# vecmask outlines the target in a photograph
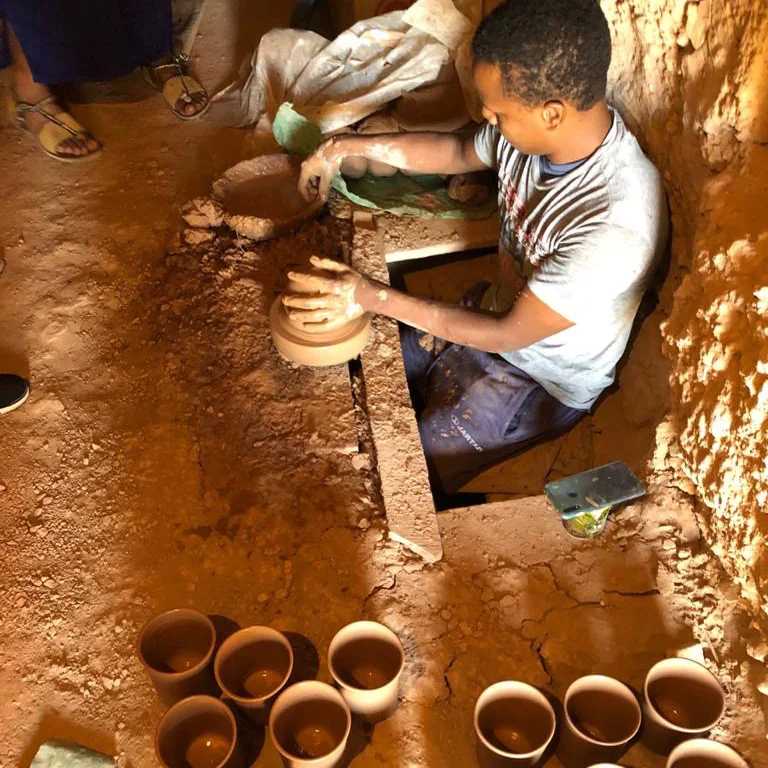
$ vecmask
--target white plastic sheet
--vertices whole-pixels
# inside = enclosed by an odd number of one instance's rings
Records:
[[[216,116],[236,126],[256,125],[260,129],[268,130],[280,104],[287,101],[299,112],[327,133],[359,121],[405,93],[435,80],[443,67],[468,45],[480,14],[481,0],[418,0],[409,10],[390,13],[357,23],[330,42],[317,34],[305,30],[279,29],[267,33],[241,72],[241,78],[214,97]],[[467,95],[468,74],[459,70],[459,77]],[[473,117],[479,117],[470,100],[470,110]],[[468,13],[469,17],[457,9],[457,3]]]

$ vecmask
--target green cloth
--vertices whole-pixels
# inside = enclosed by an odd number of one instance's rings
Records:
[[[393,176],[384,178],[367,175],[359,179],[346,179],[339,173],[332,182],[333,188],[356,204],[368,208],[382,210],[400,216],[408,215],[429,218],[470,219],[484,219],[490,217],[498,207],[492,195],[487,202],[480,205],[471,205],[452,200],[448,195],[448,185],[445,179],[437,175],[408,176],[398,173]],[[273,133],[278,143],[289,153],[305,156],[311,154],[324,139],[318,127],[295,111],[290,103],[285,102],[279,109],[273,122]]]
[[[113,758],[74,743],[59,741],[48,741],[41,745],[31,763],[29,768],[114,768],[115,762]]]

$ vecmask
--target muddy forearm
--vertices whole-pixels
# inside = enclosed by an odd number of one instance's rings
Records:
[[[367,282],[362,290],[358,289],[357,298],[365,311],[383,315],[412,326],[447,341],[484,350],[493,353],[515,350],[527,345],[524,333],[515,334],[513,329],[507,328],[506,317],[482,311],[415,297],[395,290],[386,285]]]
[[[386,134],[359,136],[342,136],[331,139],[331,152],[339,159],[350,156],[364,157],[370,160],[379,161],[415,173],[429,174],[436,173],[449,175],[469,172],[486,167],[478,160],[475,150],[473,137],[461,136],[434,132],[424,133]]]

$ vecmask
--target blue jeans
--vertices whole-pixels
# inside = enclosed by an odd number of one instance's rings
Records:
[[[418,421],[420,434],[434,489],[441,494],[454,494],[481,472],[540,442],[556,437],[571,429],[587,412],[569,407],[561,403],[523,371],[499,356],[478,349],[448,343],[401,324],[400,334],[407,379]],[[489,285],[483,284],[473,288],[462,303],[474,307]]]

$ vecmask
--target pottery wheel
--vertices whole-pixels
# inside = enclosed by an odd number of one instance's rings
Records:
[[[213,197],[224,208],[223,221],[240,235],[256,240],[262,240],[290,232],[318,212],[322,205],[320,200],[308,204],[298,192],[298,183],[302,159],[290,155],[274,154],[246,160],[228,169],[213,185]]]
[[[282,300],[279,296],[272,305],[270,311],[270,327],[274,344],[280,354],[289,361],[302,365],[321,367],[341,364],[357,357],[367,344],[370,334],[370,317],[366,315],[351,321],[344,326],[325,333],[308,333],[290,323]]]

